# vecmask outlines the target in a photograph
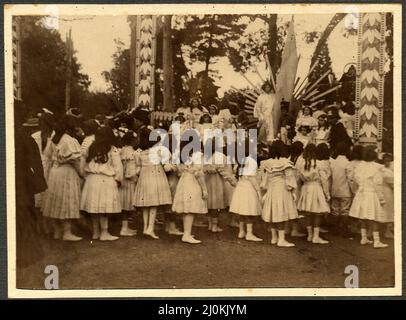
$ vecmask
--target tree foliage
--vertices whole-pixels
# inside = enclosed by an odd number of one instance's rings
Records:
[[[245,16],[245,20],[248,20],[247,26],[250,21],[261,27],[254,32],[245,30],[234,45],[229,51],[229,60],[235,71],[240,72],[240,71],[244,72],[251,69],[255,65],[259,64],[267,56],[272,69],[275,75],[279,68],[281,63],[282,52],[284,45],[284,39],[287,33],[287,24],[277,25],[277,14],[271,14],[267,15],[251,15]]]
[[[112,55],[114,66],[110,71],[103,71],[102,74],[106,81],[109,85],[108,92],[116,104],[118,109],[125,109],[129,107],[130,103],[131,96],[130,79],[130,53],[129,49],[123,49],[124,43],[120,40],[115,38],[114,42],[115,41],[117,48],[116,52]]]
[[[232,43],[238,40],[244,28],[244,24],[240,22],[240,15],[201,15],[199,16],[193,16],[183,17],[183,21],[184,27],[179,30],[183,35],[183,45],[189,48],[189,54],[191,59],[199,61],[204,63],[204,69],[202,73],[199,73],[197,81],[199,82],[200,94],[203,104],[207,105],[217,100],[217,91],[213,77],[217,76],[216,72],[210,69],[210,65],[218,60],[218,58],[229,55]]]
[[[62,40],[60,34],[55,30],[46,29],[43,23],[41,17],[27,16],[21,16],[21,82],[22,98],[30,109],[31,114],[36,114],[43,106],[53,111],[60,112],[64,110],[66,75],[66,44]],[[73,57],[71,67],[72,80],[71,81],[71,106],[76,107],[88,90],[90,83],[89,77],[80,71],[80,65],[75,57]]]

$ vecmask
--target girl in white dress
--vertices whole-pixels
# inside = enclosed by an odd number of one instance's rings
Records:
[[[300,126],[307,126],[311,128],[311,130],[313,130],[318,126],[318,122],[312,115],[312,108],[309,106],[303,106],[302,111],[301,113],[300,111],[296,122],[296,130],[299,131]]]
[[[286,147],[283,142],[279,140],[275,140],[272,144],[269,151],[270,159],[262,161],[260,165],[263,172],[261,184],[261,188],[266,190],[262,212],[262,219],[266,222],[271,224],[272,240],[271,244],[276,244],[281,247],[293,247],[295,244],[288,242],[285,238],[285,230],[288,221],[294,220],[298,218],[298,213],[296,208],[295,189],[297,188],[296,179],[294,173],[293,164],[286,157]]]
[[[133,206],[142,208],[144,225],[143,234],[152,238],[153,239],[159,239],[154,230],[156,217],[158,208],[163,206],[172,204],[172,197],[169,183],[163,168],[163,164],[167,163],[169,154],[162,150],[162,146],[156,145],[156,141],[150,140],[150,131],[148,128],[144,128],[140,134],[140,149],[142,150],[140,154],[140,173],[133,197]]]
[[[260,216],[262,212],[261,199],[262,197],[260,187],[257,178],[257,162],[253,155],[249,154],[249,143],[246,142],[245,147],[245,156],[242,160],[241,166],[239,169],[239,180],[235,188],[230,205],[230,213],[233,213],[239,216],[240,220],[239,225],[239,231],[238,238],[241,239],[245,238],[248,241],[261,241],[263,240],[254,235],[253,230],[253,226],[254,218]]]
[[[208,197],[207,201],[208,205],[208,217],[209,224],[208,229],[213,232],[221,232],[223,231],[218,225],[219,212],[227,208],[227,197],[225,183],[227,180],[233,187],[236,185],[237,181],[233,174],[231,174],[227,168],[227,157],[221,152],[218,150],[222,150],[222,146],[220,146],[217,138],[207,140],[204,146],[204,164],[205,180],[208,192]]]
[[[290,152],[289,159],[292,163],[294,167],[294,173],[297,185],[297,187],[295,190],[295,196],[296,202],[298,201],[300,194],[301,187],[302,183],[300,179],[298,170],[296,166],[296,164],[303,160],[302,156],[304,147],[303,148],[303,144],[299,141],[295,141],[289,148]],[[290,235],[293,237],[303,237],[307,235],[303,233],[300,230],[299,225],[299,221],[297,220],[291,220],[291,231]]]
[[[178,165],[178,169],[181,175],[181,176],[177,185],[172,207],[173,212],[183,215],[183,222],[184,232],[182,237],[182,241],[192,244],[197,244],[202,242],[194,238],[192,234],[192,226],[195,215],[204,215],[208,213],[207,202],[208,194],[203,171],[203,154],[198,150],[191,149],[188,153],[185,148],[185,147],[189,142],[182,141],[181,146],[182,153],[181,158],[182,163]]]
[[[327,119],[327,114],[323,113],[318,116],[318,126],[315,130],[314,135],[314,143],[317,145],[324,143],[328,145],[328,141],[330,132],[330,126]]]
[[[306,126],[305,125],[298,127],[298,131],[292,141],[293,143],[297,141],[301,142],[303,145],[303,147],[305,147],[310,143],[312,142],[312,135],[311,137],[312,130],[310,126]]]
[[[258,141],[262,143],[268,143],[273,141],[275,137],[274,112],[276,98],[275,97],[275,92],[270,83],[269,82],[265,82],[262,87],[263,93],[259,95],[256,101],[253,113],[253,116],[258,119],[258,126],[259,130],[258,135]]]
[[[303,156],[303,160],[297,165],[300,178],[303,184],[297,206],[297,210],[306,214],[308,235],[307,240],[310,242],[317,244],[326,244],[329,242],[320,237],[320,226],[323,215],[330,212],[330,208],[328,203],[330,199],[328,176],[325,166],[322,166],[317,159],[317,155],[316,146],[313,144],[308,144],[304,150]]]
[[[55,129],[55,134],[51,142],[44,151],[45,156],[52,159],[52,165],[49,172],[48,181],[48,188],[44,195],[43,212],[44,217],[52,218],[54,223],[54,238],[69,241],[77,241],[83,239],[72,233],[71,228],[72,221],[80,218],[80,161],[81,153],[80,146],[77,140],[72,137],[75,131],[76,121],[73,116],[63,115],[56,124]]]
[[[357,186],[357,190],[350,209],[349,216],[361,220],[361,239],[360,243],[364,245],[372,242],[367,238],[367,222],[371,225],[373,233],[373,248],[384,248],[388,246],[380,241],[380,235],[379,231],[380,223],[386,222],[386,216],[383,207],[385,203],[383,188],[383,178],[382,165],[376,163],[377,157],[374,146],[368,146],[363,149],[363,154],[361,163],[356,168],[354,175],[354,180]]]
[[[92,215],[93,232],[92,239],[98,239],[102,241],[109,241],[118,239],[118,237],[111,235],[108,230],[108,215],[115,214],[120,214],[122,210],[120,194],[118,189],[123,180],[123,168],[119,152],[115,145],[117,141],[112,129],[108,126],[99,128],[95,135],[95,140],[89,148],[88,155],[84,169],[86,176],[82,192],[80,209]]]
[[[119,189],[122,207],[122,225],[120,233],[121,236],[132,236],[136,235],[136,230],[131,229],[128,224],[129,217],[135,213],[132,203],[132,199],[136,186],[138,178],[140,172],[139,159],[141,151],[136,145],[136,135],[133,131],[129,130],[124,135],[121,140],[122,144],[122,147],[120,151],[120,156],[123,167],[123,179]]]

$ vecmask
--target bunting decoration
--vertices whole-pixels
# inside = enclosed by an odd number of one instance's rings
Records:
[[[383,117],[383,96],[385,49],[385,13],[361,13],[359,18],[358,51],[357,77],[356,80],[356,118],[354,136],[355,142],[366,144],[376,144],[379,150],[381,150],[382,134],[383,125],[382,121]]]

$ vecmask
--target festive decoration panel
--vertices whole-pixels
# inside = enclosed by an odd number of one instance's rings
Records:
[[[357,142],[367,144],[375,144],[381,149],[383,122],[382,124],[383,110],[383,102],[385,47],[385,30],[386,26],[384,13],[361,13],[359,21],[357,77],[356,82],[356,114],[355,133],[354,137]]]
[[[135,106],[144,108],[153,109],[154,103],[154,95],[155,79],[154,75],[155,71],[156,41],[156,17],[151,15],[144,15],[136,17],[136,51],[135,76]]]

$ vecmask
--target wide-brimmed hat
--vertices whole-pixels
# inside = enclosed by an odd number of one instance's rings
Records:
[[[318,110],[317,112],[316,110],[313,114],[313,116],[316,120],[317,119],[323,116],[323,117],[327,117],[327,115],[324,111]]]

